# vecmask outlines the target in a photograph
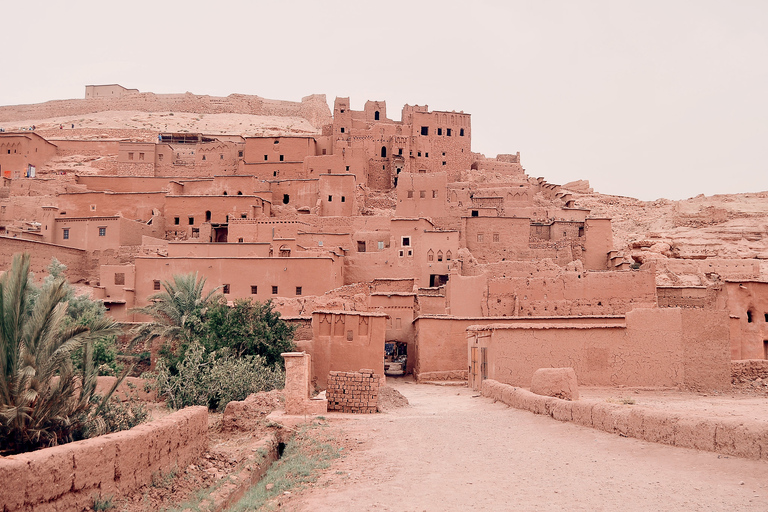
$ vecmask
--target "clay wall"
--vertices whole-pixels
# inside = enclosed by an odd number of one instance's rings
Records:
[[[468,347],[465,357],[472,361],[472,347],[486,348],[487,377],[507,384],[528,387],[534,372],[539,368],[556,367],[574,367],[580,386],[652,386],[677,387],[701,390],[722,390],[730,387],[730,372],[729,335],[725,312],[657,308],[653,309],[637,309],[627,313],[625,325],[598,323],[572,323],[530,324],[523,322],[495,326],[489,325],[468,328]]]
[[[92,262],[85,251],[81,249],[68,247],[37,241],[26,240],[0,235],[0,268],[5,271],[9,268],[14,254],[27,252],[31,255],[30,266],[30,271],[36,274],[47,274],[47,268],[54,256],[67,267],[66,275],[71,282],[87,281],[93,270]]]
[[[168,195],[165,199],[165,211],[164,209],[166,231],[175,236],[186,235],[187,238],[197,238],[194,229],[199,230],[203,223],[226,223],[234,219],[251,219],[261,207],[262,201],[260,197],[251,195],[217,196],[204,195],[200,196],[193,196],[189,195],[177,196]]]
[[[448,175],[448,181],[458,181],[462,171],[470,168],[472,159],[471,152],[471,120],[469,114],[453,112],[413,112],[410,116],[411,135],[414,139],[413,150],[417,156],[419,151],[424,155],[423,159],[416,158],[414,168],[418,170],[424,169],[428,172],[446,171]],[[428,135],[422,135],[425,127]],[[402,117],[405,124],[407,117]]]
[[[333,371],[329,373],[327,389],[328,410],[349,413],[374,413],[378,411],[378,394],[380,383],[380,376],[369,370],[361,370],[357,372],[343,372]]]
[[[59,208],[58,216],[65,217],[110,216],[120,216],[131,219],[147,221],[153,217],[153,211],[161,212],[165,209],[166,196],[165,192],[106,192],[84,192],[60,194],[56,200]]]
[[[396,341],[406,343],[408,355],[412,352],[414,341],[414,331],[413,326],[415,299],[415,293],[409,293],[373,292],[369,297],[369,310],[382,312],[388,315],[386,326],[385,341]],[[414,361],[409,357],[406,372],[411,374]]]
[[[142,244],[142,236],[154,236],[158,234],[154,226],[120,217],[69,217],[65,218],[56,218],[52,229],[53,233],[52,242],[59,245],[92,251],[102,251],[106,249],[116,250],[124,246],[138,246]]]
[[[649,270],[631,270],[608,272],[563,272],[555,276],[511,277],[489,277],[487,294],[488,316],[565,316],[588,315],[622,315],[633,309],[641,307],[656,307],[655,273]]]
[[[106,191],[130,193],[140,193],[164,191],[168,191],[170,182],[172,178],[164,177],[144,176],[140,177],[126,176],[76,175],[75,182],[85,186],[88,190],[95,191]]]
[[[319,195],[319,181],[316,179],[308,179],[306,180],[283,180],[269,181],[268,186],[276,203],[274,206],[275,212],[284,211],[285,207],[292,210],[305,209],[306,213],[316,212]]]
[[[299,231],[307,228],[306,223],[296,220],[282,220],[266,217],[254,219],[230,219],[229,234],[229,241],[233,243],[239,243],[241,237],[244,243],[270,243],[274,242],[283,243],[288,240],[295,243]]]
[[[117,84],[110,84],[106,85],[85,85],[85,99],[108,98],[119,98],[127,95],[139,93],[139,89],[129,89]]]
[[[35,166],[39,170],[49,160],[56,155],[56,147],[37,134],[31,132],[27,133],[0,133],[0,176],[13,178],[26,176],[28,165]],[[13,175],[14,170],[20,174]]]
[[[445,172],[437,172],[429,174],[404,172],[398,175],[396,213],[397,217],[419,217],[438,218],[446,215],[446,204],[447,176]]]
[[[283,162],[301,163],[303,165],[304,159],[308,156],[314,156],[317,154],[315,141],[313,137],[246,137],[244,149],[244,162],[248,164],[257,164],[266,163],[273,164]]]
[[[60,157],[76,155],[100,157],[116,157],[119,151],[120,140],[85,140],[59,139],[51,137],[47,140],[56,146],[56,155]],[[96,167],[101,168],[98,160],[89,161],[89,165]]]
[[[202,242],[190,242],[169,242],[167,245],[167,255],[170,257],[235,257],[239,258],[246,257],[265,257],[269,256],[270,245],[267,243],[249,243],[221,244]]]
[[[0,458],[0,481],[4,482],[3,499],[4,510],[20,512],[46,510],[85,510],[93,505],[94,497],[122,496],[152,483],[153,478],[187,466],[200,458],[207,449],[208,441],[207,409],[203,407],[189,407],[155,421],[124,431],[8,457]]]
[[[238,170],[238,174],[254,176],[258,180],[263,181],[279,179],[308,179],[313,176],[306,172],[302,162],[266,162],[246,163],[242,164]]]
[[[297,343],[300,350],[304,350],[311,355],[312,365],[312,381],[318,389],[327,389],[327,377],[331,371],[348,372],[370,367],[377,375],[384,375],[384,348],[386,325],[386,315],[382,313],[372,313],[337,311],[314,311],[312,315],[313,341]]]
[[[312,95],[304,97],[301,102],[271,100],[252,95],[232,94],[226,97],[215,97],[188,93],[173,94],[135,93],[119,97],[60,100],[49,101],[44,103],[0,107],[0,121],[15,121],[27,119],[44,119],[77,115],[114,110],[153,112],[188,112],[200,114],[231,113],[291,117],[303,117],[317,128],[330,123],[330,113],[324,95]]]
[[[750,281],[726,281],[718,294],[717,301],[717,308],[726,310],[729,314],[729,324],[731,344],[730,355],[732,360],[753,359],[768,359],[768,282]]]
[[[297,233],[296,241],[297,245],[307,250],[313,249],[318,250],[325,250],[332,251],[340,249],[347,252],[353,250],[353,242],[350,233],[301,232]]]
[[[718,292],[714,287],[700,286],[656,286],[658,307],[674,307],[716,309],[716,305]]]
[[[583,261],[584,265],[587,270],[604,270],[609,268],[608,252],[613,249],[613,238],[611,224],[611,220],[606,218],[586,218],[584,227],[586,238],[584,242],[584,248]]]
[[[530,256],[529,241],[531,226],[530,219],[524,218],[496,217],[463,217],[462,222],[462,245],[468,248],[479,263],[490,263],[503,260],[526,259]]]
[[[232,175],[222,176],[216,175],[209,179],[175,180],[172,184],[173,187],[171,191],[171,195],[191,195],[195,196],[206,195],[255,195],[259,189],[263,190],[266,188],[265,184],[248,175]]]
[[[302,295],[321,295],[342,285],[343,281],[343,265],[341,261],[328,257],[305,258],[299,257],[284,258],[222,257],[211,258],[197,257],[162,258],[137,256],[135,260],[136,270],[136,297],[137,305],[145,305],[147,297],[157,291],[154,283],[169,280],[176,274],[185,274],[197,272],[207,278],[205,292],[217,286],[229,285],[229,293],[224,294],[230,301],[240,298],[252,298],[263,302],[274,297],[294,297]],[[273,294],[273,287],[278,288]]]
[[[318,183],[320,207],[318,213],[322,216],[354,216],[357,212],[357,207],[355,197],[355,190],[356,186],[354,174],[320,174]]]
[[[688,274],[705,276],[715,274],[722,279],[743,280],[756,280],[760,278],[760,260],[738,259],[710,258],[699,260],[664,258],[655,260],[656,267],[658,272],[669,271],[675,274]]]

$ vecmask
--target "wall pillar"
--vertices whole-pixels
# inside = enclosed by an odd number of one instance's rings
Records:
[[[311,356],[304,352],[289,352],[281,354],[285,361],[286,379],[284,393],[286,402],[285,409],[287,415],[297,415],[320,414],[327,412],[327,399],[310,399],[310,380]]]

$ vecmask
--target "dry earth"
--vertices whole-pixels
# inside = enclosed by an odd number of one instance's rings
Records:
[[[321,512],[374,510],[406,512],[410,511],[477,510],[615,510],[632,511],[665,510],[672,511],[717,510],[768,511],[768,463],[673,447],[613,435],[506,407],[464,388],[417,385],[407,381],[391,379],[387,382],[406,396],[412,405],[373,415],[328,415],[331,424],[339,429],[340,441],[348,447],[346,456],[337,460],[312,488],[280,498],[280,510]],[[697,401],[697,395],[690,394],[686,401]]]

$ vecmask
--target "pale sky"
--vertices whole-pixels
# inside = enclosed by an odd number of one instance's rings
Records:
[[[472,114],[473,150],[491,156],[519,151],[527,173],[556,184],[586,178],[598,192],[649,199],[680,199],[702,194],[768,191],[768,1],[657,0],[403,1],[187,1],[177,2],[135,0],[130,2],[58,0],[0,3],[3,49],[0,55],[0,105],[84,97],[85,84],[116,83],[145,92],[223,95],[238,93],[295,101],[308,94],[325,93],[331,106],[335,96],[350,96],[352,109],[362,109],[365,100],[386,100],[390,118],[399,119],[403,103],[426,105],[435,110],[462,110]]]

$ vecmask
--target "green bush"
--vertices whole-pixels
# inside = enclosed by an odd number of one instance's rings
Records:
[[[277,365],[267,365],[264,356],[251,356],[235,357],[228,349],[207,353],[202,345],[195,341],[188,346],[184,359],[179,362],[173,372],[163,359],[158,362],[155,385],[159,395],[167,400],[169,406],[176,409],[192,405],[204,405],[214,410],[223,410],[229,401],[245,399],[249,394],[284,387],[285,372]]]

